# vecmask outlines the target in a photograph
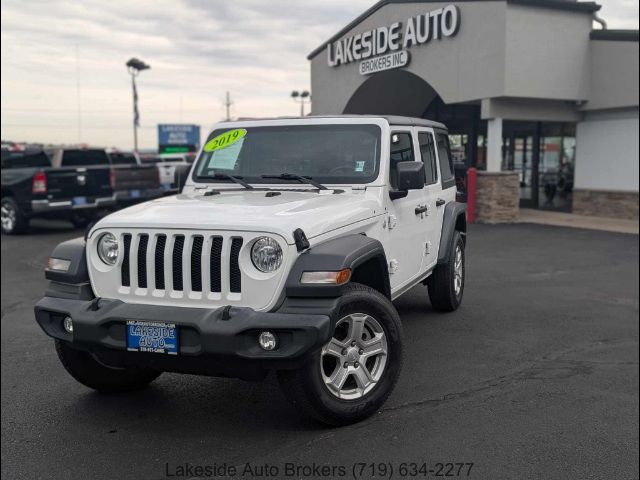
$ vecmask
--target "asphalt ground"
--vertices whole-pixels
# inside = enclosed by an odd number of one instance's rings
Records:
[[[466,289],[462,307],[452,315],[432,312],[424,287],[418,286],[395,303],[404,324],[405,362],[399,384],[381,412],[358,425],[330,429],[298,416],[285,401],[273,376],[261,383],[170,374],[164,374],[151,387],[138,393],[104,396],[77,384],[60,366],[51,341],[34,322],[33,306],[47,286],[41,270],[54,244],[83,232],[48,225],[21,237],[2,237],[2,314],[1,331],[2,479],[98,479],[218,478],[233,465],[238,469],[237,478],[353,478],[354,468],[366,478],[401,477],[403,462],[428,466],[413,478],[435,478],[440,464],[473,463],[469,477],[464,465],[459,478],[488,479],[638,479],[638,356],[638,236],[535,225],[471,226],[468,239]],[[211,469],[197,472],[198,464]]]

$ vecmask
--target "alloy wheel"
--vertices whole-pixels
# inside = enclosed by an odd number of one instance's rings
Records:
[[[354,313],[341,318],[336,324],[334,335],[321,351],[320,366],[323,380],[328,390],[336,397],[347,400],[355,400],[361,398],[372,390],[381,379],[387,363],[388,345],[385,333],[379,322],[371,316],[363,313]]]

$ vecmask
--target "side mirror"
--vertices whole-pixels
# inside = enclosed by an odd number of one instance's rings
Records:
[[[424,166],[423,162],[415,161],[403,161],[396,164],[397,178],[397,189],[401,191],[405,191],[423,188],[425,183]]]
[[[191,165],[185,164],[187,165],[178,165],[175,167],[174,180],[177,186],[178,192],[181,193],[185,185],[188,178],[189,173],[191,169]]]

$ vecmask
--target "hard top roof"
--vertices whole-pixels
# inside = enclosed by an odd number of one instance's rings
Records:
[[[336,119],[343,118],[348,119],[353,118],[364,119],[368,118],[385,119],[391,126],[416,126],[437,128],[447,130],[447,127],[442,123],[431,120],[413,117],[394,115],[381,115],[365,114],[361,115],[355,114],[341,114],[339,115],[311,115],[302,117],[298,116],[288,116],[264,118],[258,118],[233,120],[229,122],[226,121],[221,123],[228,123],[248,121],[254,122],[280,120],[287,120],[324,119]]]

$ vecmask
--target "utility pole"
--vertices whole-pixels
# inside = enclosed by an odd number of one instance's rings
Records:
[[[226,111],[226,121],[230,121],[231,120],[230,109],[233,103],[231,100],[230,94],[229,90],[228,92],[227,90],[224,104]]]
[[[77,108],[77,117],[78,139],[78,143],[81,144],[82,142],[82,129],[81,106],[80,81],[79,60],[79,48],[78,44],[75,45],[76,75],[76,86]]]

